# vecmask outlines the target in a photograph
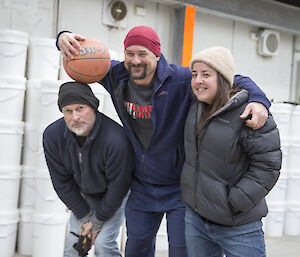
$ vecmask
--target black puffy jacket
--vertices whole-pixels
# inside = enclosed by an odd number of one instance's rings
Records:
[[[231,98],[227,104],[211,116],[205,123],[199,135],[195,136],[198,122],[201,115],[202,103],[195,101],[190,109],[185,126],[185,161],[181,181],[183,201],[196,212],[203,217],[218,224],[231,226],[245,224],[259,219],[267,214],[268,209],[264,198],[276,183],[280,173],[282,154],[281,155],[279,133],[275,122],[270,114],[264,126],[257,130],[253,130],[245,125],[244,121],[239,116],[244,110],[247,103],[248,95],[247,91],[241,91]]]

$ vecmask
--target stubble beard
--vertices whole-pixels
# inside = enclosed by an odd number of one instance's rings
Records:
[[[146,78],[146,66],[140,66],[143,67],[143,72],[141,74],[137,75],[136,75],[132,72],[132,68],[139,67],[139,65],[133,65],[129,66],[129,73],[130,77],[134,80],[141,80],[145,78]]]

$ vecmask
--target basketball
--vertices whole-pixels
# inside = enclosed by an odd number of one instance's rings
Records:
[[[69,57],[63,59],[63,65],[66,72],[70,77],[76,81],[87,84],[97,82],[104,78],[108,72],[110,68],[111,63],[110,56],[108,49],[101,41],[93,39],[87,39],[84,41],[78,41],[81,46],[79,55],[75,55],[73,59],[67,58]]]

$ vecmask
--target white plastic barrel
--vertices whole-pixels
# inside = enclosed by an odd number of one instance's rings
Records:
[[[28,38],[28,34],[24,32],[4,29],[5,30],[0,30],[0,77],[23,78],[25,74],[26,61],[27,57]]]
[[[52,38],[30,38],[29,44],[28,61],[28,70],[27,75],[28,79],[49,80],[58,80],[59,65],[59,61],[60,53],[57,49],[55,44],[56,40]]]
[[[24,110],[24,120],[29,123],[38,122],[39,124],[40,118],[40,93],[41,81],[39,80],[27,80],[26,85],[26,98]]]
[[[24,166],[34,167],[36,169],[43,169],[47,168],[47,166],[44,154],[43,148],[42,137],[44,129],[44,127],[37,125],[39,124],[33,123],[25,123],[24,141],[23,146],[23,162],[22,162]]]
[[[288,175],[287,184],[286,201],[288,202],[299,203],[300,205],[300,197],[299,199],[300,193],[300,172],[296,173],[289,172]]]
[[[267,236],[274,237],[279,237],[283,235],[284,227],[285,206],[285,203],[279,203],[275,204],[270,204],[268,205],[269,211],[265,219],[266,227],[265,232]]]
[[[36,189],[35,198],[35,210],[37,213],[44,214],[55,214],[62,213],[66,211],[66,207],[64,203],[61,201],[53,187],[48,170],[40,170],[36,172],[35,179],[35,191]]]
[[[24,104],[25,88],[26,78],[12,78],[0,77],[0,119],[3,120],[22,121]],[[2,68],[0,65],[0,71]]]
[[[105,101],[104,99],[105,104],[103,108],[103,113],[109,117],[114,117],[112,116],[117,115],[117,113],[114,106],[110,95],[108,94],[106,95],[105,96]]]
[[[35,167],[29,166],[25,166],[23,165],[22,167],[20,191],[19,201],[19,205],[21,209],[28,210],[34,209],[35,199]]]
[[[5,211],[12,211],[16,209],[17,209],[18,205],[19,193],[19,189],[21,173],[21,166],[0,166],[0,212]]]
[[[300,234],[300,204],[298,203],[287,202],[286,212],[285,223],[285,233],[286,235],[295,236],[299,236]]]
[[[289,151],[289,141],[285,140],[281,140],[281,145],[282,157],[282,161],[281,170],[286,170],[288,169],[288,165]]]
[[[8,121],[6,122],[0,121],[0,143],[1,141],[0,150],[0,165],[7,166],[12,165],[10,166],[15,166],[20,164],[22,145],[22,139],[24,131],[24,123],[22,122],[18,122]]]
[[[59,89],[62,83],[61,81],[41,81],[41,89],[40,106],[41,104],[40,113],[41,117],[40,120],[41,124],[49,124],[55,121],[63,116],[61,112],[60,112],[57,104],[58,96]]]
[[[293,140],[300,140],[300,132],[299,134],[300,128],[300,105],[298,105],[294,107],[292,111],[291,121],[290,132],[290,138]]]
[[[59,76],[59,80],[66,81],[74,81],[66,72],[63,65],[63,58],[61,55],[60,59],[60,63]]]
[[[68,221],[69,215],[68,213],[63,213],[54,215],[50,215],[35,213],[33,217],[34,224],[33,233],[33,244],[32,257],[62,257],[63,255],[65,239],[66,231],[66,226]]]
[[[29,80],[27,83],[26,99],[25,110],[25,121],[29,123],[34,123],[45,126],[62,117],[63,116],[59,109],[57,104],[59,87],[64,82],[56,80],[41,80],[43,81],[35,80]]]
[[[13,257],[15,252],[16,241],[17,229],[17,224],[19,220],[19,215],[18,210],[13,210],[15,211],[4,212],[0,212],[0,257]]]
[[[94,84],[90,84],[90,86],[92,90],[95,95],[99,100],[99,105],[98,110],[101,112],[103,112],[105,103],[105,99],[107,95],[108,96],[110,97],[108,93],[101,84],[97,83],[92,83]]]
[[[299,161],[300,153],[300,140],[291,140],[289,146],[288,164],[288,172],[298,172],[300,175],[300,165]],[[299,132],[300,134],[300,131]]]
[[[29,209],[20,209],[20,219],[18,227],[17,245],[17,249],[18,253],[22,255],[30,256],[32,255],[32,251],[33,241],[32,243],[33,235],[33,217],[34,213],[33,210]]]
[[[286,199],[287,185],[287,172],[283,170],[281,170],[281,173],[279,178],[275,185],[266,197],[266,200],[268,204],[279,203],[284,203]]]
[[[166,219],[165,214],[162,220],[158,231],[156,237],[156,251],[167,251],[168,249],[168,240],[166,224]]]
[[[288,139],[290,135],[290,122],[291,114],[293,107],[293,105],[292,104],[284,103],[279,103],[273,102],[270,108],[270,112],[271,112],[278,127],[280,134],[281,139],[284,140],[288,140]]]

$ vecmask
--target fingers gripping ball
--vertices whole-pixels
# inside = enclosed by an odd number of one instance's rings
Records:
[[[79,55],[73,57],[73,59],[67,58],[69,57],[63,59],[63,65],[66,72],[70,77],[76,81],[84,83],[92,83],[97,82],[104,78],[108,72],[110,68],[111,61],[110,60],[110,55],[108,49],[101,41],[92,39],[87,39],[84,41],[78,41],[81,46]]]

